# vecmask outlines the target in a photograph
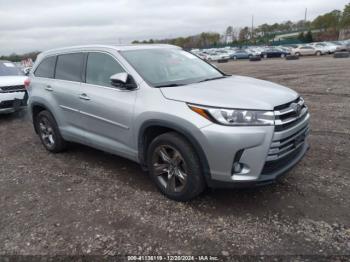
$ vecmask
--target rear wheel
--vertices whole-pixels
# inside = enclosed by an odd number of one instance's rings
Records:
[[[45,110],[43,111],[42,111],[36,116],[35,121],[35,126],[42,143],[47,150],[51,152],[56,153],[63,151],[66,147],[66,143],[64,139],[62,137],[60,133],[56,122],[52,114]]]
[[[180,135],[174,132],[170,132],[159,136],[153,140],[148,149],[148,155],[147,159],[150,175],[161,192],[169,198],[178,201],[187,201],[199,195],[205,189],[205,183],[197,154],[189,143]]]
[[[286,55],[285,54],[281,54],[281,58],[285,58]]]
[[[265,53],[263,56],[264,59],[267,59],[268,57],[267,53],[266,55]]]
[[[235,56],[233,56],[233,60],[236,61],[237,59],[237,57]]]
[[[297,53],[296,51],[295,56],[299,57],[301,55],[298,51]]]
[[[317,51],[316,54],[316,56],[321,56],[321,52],[319,51]]]

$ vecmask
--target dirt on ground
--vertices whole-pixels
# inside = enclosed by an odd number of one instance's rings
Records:
[[[198,198],[188,203],[173,202],[160,194],[147,175],[137,164],[122,158],[80,145],[72,145],[68,151],[60,154],[49,154],[41,144],[26,113],[0,115],[0,255],[162,255],[213,255],[222,256],[245,255],[307,255],[311,256],[350,255],[350,59],[335,59],[331,57],[317,57],[288,61],[281,59],[272,59],[258,62],[236,61],[218,65],[224,72],[255,77],[285,85],[299,92],[304,98],[311,113],[311,131],[309,139],[311,147],[304,159],[277,184],[253,189],[225,189],[208,190]]]

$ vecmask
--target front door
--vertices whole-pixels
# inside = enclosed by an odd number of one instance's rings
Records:
[[[117,73],[126,72],[115,58],[108,53],[92,52],[88,54],[86,66],[86,82],[83,86],[82,91],[82,107],[81,112],[84,119],[85,130],[87,131],[87,138],[90,139],[94,146],[129,157],[133,156],[135,152],[130,148],[131,134],[130,130],[133,116],[133,113],[137,90],[130,91],[113,87],[110,83],[110,77]]]

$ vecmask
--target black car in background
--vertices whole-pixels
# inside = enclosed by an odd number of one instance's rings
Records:
[[[268,49],[267,49],[261,53],[261,57],[266,59],[267,58],[281,57],[283,58],[291,53],[288,52],[280,49],[274,48],[270,48]]]

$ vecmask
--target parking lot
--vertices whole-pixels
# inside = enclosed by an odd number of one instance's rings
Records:
[[[283,59],[264,60],[259,62],[237,61],[217,65],[225,72],[250,76],[279,83],[290,87],[302,94],[311,112],[310,150],[300,164],[277,184],[255,189],[233,190],[209,190],[200,197],[188,203],[179,203],[169,200],[160,194],[147,176],[136,163],[83,146],[74,145],[65,153],[55,155],[47,153],[34,132],[27,115],[23,114],[0,116],[0,254],[63,255],[93,254],[98,255],[150,254],[232,255],[350,255],[350,83],[350,59],[336,59],[329,56],[287,61]]]

